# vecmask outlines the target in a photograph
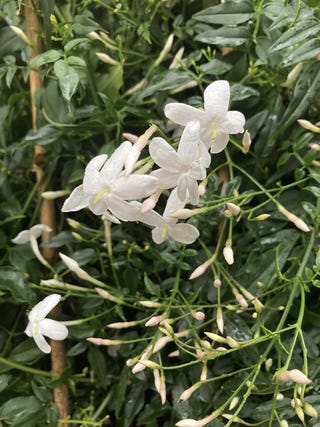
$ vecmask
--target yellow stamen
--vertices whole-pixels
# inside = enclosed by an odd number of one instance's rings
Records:
[[[103,197],[103,196],[109,192],[109,189],[104,189],[100,191],[95,197],[93,201],[94,204],[98,203]]]
[[[168,227],[168,223],[167,225],[166,223],[162,230],[161,235],[164,239],[165,238],[167,234]]]

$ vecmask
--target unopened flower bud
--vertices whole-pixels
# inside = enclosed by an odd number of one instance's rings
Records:
[[[270,214],[261,214],[256,217],[252,218],[249,219],[252,221],[263,221],[269,218],[270,216]]]
[[[105,326],[109,327],[107,328],[118,329],[124,329],[138,325],[140,323],[137,321],[128,321],[126,322],[119,322],[111,323]]]
[[[283,419],[283,420],[280,421],[280,427],[289,427],[289,425],[287,421]]]
[[[277,393],[276,398],[277,401],[282,401],[284,399],[284,395],[281,393]]]
[[[69,194],[69,191],[61,190],[57,191],[48,191],[41,193],[41,197],[48,200],[52,200],[65,196]]]
[[[169,69],[174,69],[179,68],[181,60],[182,60],[183,55],[184,51],[184,47],[181,47],[177,52],[174,57],[170,65],[169,64]]]
[[[282,87],[286,87],[289,88],[293,87],[294,83],[299,75],[302,69],[303,65],[303,63],[298,63],[288,74],[287,78],[285,82],[281,84]]]
[[[210,259],[208,260],[196,268],[189,277],[189,280],[192,280],[202,275],[207,269],[211,264],[212,262]]]
[[[265,368],[267,372],[269,372],[272,366],[273,360],[272,358],[268,358],[265,362]]]
[[[115,65],[120,64],[117,61],[112,58],[107,54],[100,52],[96,52],[96,56],[103,62],[111,65]]]
[[[296,414],[302,423],[304,424],[305,418],[304,412],[301,406],[295,406],[295,410]]]
[[[320,167],[320,161],[314,160],[312,160],[311,163],[312,166],[316,167]]]
[[[154,67],[159,65],[164,59],[170,50],[172,46],[174,38],[174,33],[170,34],[162,50],[159,55],[154,64]]]
[[[168,357],[178,357],[180,355],[180,351],[178,350],[176,350],[168,354]]]
[[[231,215],[237,216],[239,215],[241,210],[239,206],[233,203],[229,202],[226,203],[226,204],[228,208],[228,210],[233,214]]]
[[[86,339],[86,340],[96,345],[110,346],[122,344],[122,342],[121,340],[117,340],[105,339],[93,337],[90,337]]]
[[[298,384],[304,384],[308,385],[312,383],[312,380],[307,377],[304,373],[297,369],[291,369],[293,370],[288,370],[277,372],[276,377],[279,381],[284,382],[293,381],[297,383]]]
[[[145,324],[146,327],[150,327],[158,325],[162,320],[163,322],[163,316],[161,315],[157,315],[159,316],[154,316],[149,319]]]
[[[217,309],[217,313],[216,320],[217,326],[220,333],[223,334],[224,327],[224,323],[222,309],[220,306]]]
[[[215,288],[220,288],[221,286],[221,280],[219,278],[215,278],[213,284]]]
[[[199,184],[198,188],[198,192],[200,196],[204,196],[206,192],[207,181],[206,179],[204,180]]]
[[[189,399],[190,396],[199,388],[200,384],[199,383],[192,385],[192,386],[185,390],[183,392],[180,396],[178,400],[179,402],[183,402]]]
[[[318,413],[316,409],[309,403],[305,401],[303,404],[303,410],[308,416],[316,418],[318,417]]]
[[[191,314],[193,318],[199,321],[203,321],[205,318],[205,313],[204,313],[200,311],[191,311]]]
[[[229,407],[230,412],[232,410],[238,405],[240,398],[237,396],[235,396],[231,401]]]
[[[232,265],[234,262],[234,258],[233,251],[231,247],[231,246],[226,245],[223,250],[223,255],[225,259],[226,262],[230,265]]]
[[[145,307],[150,308],[157,308],[162,306],[163,305],[159,303],[154,301],[142,300],[144,301],[139,301],[140,304]]]
[[[235,298],[241,307],[246,308],[248,308],[248,304],[246,300],[242,294],[238,293],[235,296]]]
[[[32,47],[32,43],[26,35],[20,28],[16,26],[10,25],[11,30],[21,39],[27,44],[27,45]]]
[[[226,336],[226,341],[229,346],[229,347],[234,348],[236,348],[240,346],[239,342],[238,342],[235,340],[230,336]]]
[[[208,337],[209,338],[214,341],[217,342],[225,344],[227,342],[226,338],[222,337],[219,335],[214,333],[208,332],[204,332]]]
[[[245,155],[246,154],[249,152],[252,140],[251,142],[251,139],[250,134],[248,130],[246,130],[243,135],[242,142],[242,151]]]
[[[317,152],[319,152],[320,150],[320,144],[314,143],[313,143],[309,144],[310,151],[311,150]]]
[[[305,129],[315,133],[320,133],[320,127],[313,125],[310,121],[302,119],[299,119],[297,120],[301,127],[303,127]]]

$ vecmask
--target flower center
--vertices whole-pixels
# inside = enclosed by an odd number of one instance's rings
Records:
[[[93,202],[94,204],[98,203],[104,196],[110,192],[110,191],[109,187],[103,189],[94,197]]]
[[[162,227],[161,235],[164,239],[166,237],[168,228],[168,224],[165,224],[163,228]]]
[[[215,122],[212,122],[211,125],[211,137],[214,141],[216,139],[217,135],[217,126]]]

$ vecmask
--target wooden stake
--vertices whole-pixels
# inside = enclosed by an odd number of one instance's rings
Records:
[[[41,27],[37,12],[40,8],[39,4],[39,0],[25,0],[25,14],[26,34],[32,44],[30,60],[43,52],[41,33]],[[39,113],[37,109],[35,98],[36,93],[43,85],[43,81],[40,74],[37,70],[30,70],[29,82],[30,86],[32,119],[32,128],[35,133],[37,130]],[[43,241],[47,240],[51,235],[56,233],[55,207],[53,200],[42,199],[40,207],[40,223],[50,226],[53,231],[52,233],[43,233],[42,238]],[[57,375],[61,375],[66,368],[66,354],[64,342],[51,340],[51,356],[52,372]],[[33,164],[33,169],[36,175],[36,179],[39,184],[39,198],[41,194],[45,189],[44,184],[44,170],[47,154],[43,146],[36,145],[34,149]],[[68,390],[66,385],[62,385],[54,388],[54,400],[59,410],[59,417],[66,420],[69,416],[69,403]],[[51,265],[55,262],[57,254],[55,248],[43,247],[43,256]],[[60,423],[57,427],[69,427],[69,423]],[[54,314],[61,313],[61,306],[57,306]]]

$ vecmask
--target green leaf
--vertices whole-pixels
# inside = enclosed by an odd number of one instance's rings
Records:
[[[224,27],[214,30],[208,30],[203,32],[195,37],[195,40],[204,43],[210,44],[214,44],[224,46],[234,47],[239,46],[246,42],[250,38],[250,33],[246,27]]]
[[[27,339],[16,346],[15,346],[9,355],[9,360],[26,365],[35,363],[38,359],[42,357],[43,354],[38,348],[32,339]]]
[[[30,421],[35,423],[32,425],[38,425],[37,423],[43,416],[43,408],[41,402],[33,396],[25,396],[23,397],[18,397],[12,398],[5,402],[0,408],[0,418],[12,426],[16,427],[20,426],[24,426],[26,422],[30,425]]]
[[[63,55],[63,52],[60,50],[49,50],[37,56],[32,60],[31,65],[33,68],[37,68],[42,66],[45,64],[58,61]]]
[[[12,375],[8,374],[4,374],[0,375],[0,392],[1,392],[7,388],[12,377]]]
[[[56,141],[61,136],[61,132],[56,128],[51,125],[45,125],[37,130],[37,132],[28,134],[25,138],[25,141],[30,142],[31,142],[35,145],[47,145]]]
[[[320,49],[320,39],[316,38],[307,41],[307,42],[301,45],[296,49],[292,52],[286,55],[285,56],[281,63],[284,66],[293,65],[298,63],[316,58],[319,53]]]
[[[217,76],[225,73],[233,68],[233,65],[227,62],[214,58],[214,59],[207,63],[200,66],[200,71],[204,74]]]
[[[6,268],[0,269],[0,290],[4,290],[9,292],[17,302],[27,302],[34,303],[34,293],[25,282],[23,273],[12,270]]]
[[[76,90],[80,80],[79,76],[76,70],[68,64],[67,60],[62,60],[62,59],[54,63],[54,72],[59,81],[59,85],[63,96],[67,102],[71,102],[70,101]]]
[[[319,33],[320,28],[320,24],[318,24],[316,20],[312,21],[308,20],[309,21],[304,21],[300,22],[296,25],[284,33],[270,48],[270,52],[277,51],[290,47],[292,47],[296,44],[301,42]]]
[[[109,98],[113,101],[117,100],[119,97],[119,91],[121,88],[123,84],[123,68],[122,64],[116,64],[118,65],[110,66],[110,71],[105,80],[104,81],[104,87],[103,91],[107,94]]]
[[[252,87],[246,86],[240,84],[236,84],[232,86],[231,85],[230,95],[231,101],[239,101],[252,97],[260,97],[260,93]]]
[[[239,1],[228,1],[224,3],[220,4],[216,6],[209,7],[195,14],[192,18],[199,21],[212,24],[231,25],[235,25],[243,23],[248,21],[252,17],[253,13],[253,9],[252,2],[247,0],[241,0]]]
[[[159,295],[159,289],[157,287],[148,276],[146,272],[144,272],[144,283],[147,289],[151,295]]]

